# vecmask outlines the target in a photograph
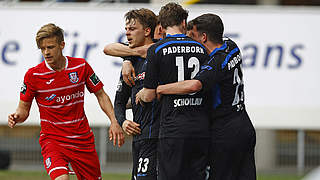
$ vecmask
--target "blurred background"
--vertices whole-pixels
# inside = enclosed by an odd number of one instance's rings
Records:
[[[177,1],[189,10],[189,20],[194,18],[204,13],[214,13],[219,15],[225,23],[225,35],[230,37],[237,42],[242,52],[245,83],[246,103],[248,112],[257,131],[256,162],[258,173],[282,173],[303,176],[320,165],[320,80],[318,48],[320,27],[320,0],[194,0],[184,1]],[[113,101],[122,63],[122,59],[103,55],[102,49],[106,44],[114,42],[125,42],[124,25],[124,14],[128,11],[135,8],[149,8],[157,14],[161,6],[170,1],[158,0],[0,0],[0,76],[2,84],[0,88],[0,169],[19,170],[45,170],[42,166],[42,158],[38,141],[40,131],[38,110],[34,101],[29,119],[24,123],[13,129],[7,127],[7,115],[15,111],[19,100],[19,92],[25,72],[31,67],[42,61],[41,52],[36,47],[35,34],[42,25],[53,22],[65,30],[66,47],[64,51],[64,55],[86,58],[105,85],[105,89]],[[127,137],[125,145],[121,148],[113,147],[111,143],[107,141],[108,120],[99,108],[95,98],[87,92],[86,103],[86,113],[95,134],[97,148],[103,171],[108,172],[131,173],[131,137]],[[131,114],[128,110],[128,119],[131,119]]]

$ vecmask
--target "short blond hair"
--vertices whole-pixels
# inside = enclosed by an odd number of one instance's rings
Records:
[[[62,29],[54,24],[52,22],[41,27],[40,29],[37,33],[36,38],[37,47],[40,49],[40,44],[43,39],[47,38],[56,37],[58,43],[62,43],[60,42],[64,41],[64,33],[63,29]]]

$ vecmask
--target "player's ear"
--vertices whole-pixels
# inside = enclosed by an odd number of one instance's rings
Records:
[[[203,31],[201,38],[202,43],[206,43],[208,39],[208,37],[206,33],[204,32]]]
[[[152,29],[148,27],[146,28],[145,29],[145,37],[146,37],[150,36],[151,30]]]
[[[64,49],[65,46],[65,42],[63,41],[61,41],[60,46],[61,49]]]

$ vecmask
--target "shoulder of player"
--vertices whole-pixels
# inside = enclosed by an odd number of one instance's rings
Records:
[[[79,63],[80,64],[85,62],[87,61],[83,58],[79,58],[66,56],[67,60],[68,58],[69,63]]]
[[[80,67],[84,65],[86,65],[84,66],[88,65],[88,62],[83,58],[78,58],[66,56],[68,60],[68,68],[79,67],[80,65]]]
[[[214,55],[212,60],[214,60],[217,65],[222,69],[224,69],[226,68],[230,70],[231,69],[237,64],[242,62],[241,56],[239,50],[235,49],[234,50],[233,52],[232,50],[228,52],[223,51],[219,51]]]
[[[42,62],[35,66],[28,69],[26,73],[27,74],[40,73],[42,73],[48,70],[45,68],[46,64],[45,66],[45,61],[42,61]]]

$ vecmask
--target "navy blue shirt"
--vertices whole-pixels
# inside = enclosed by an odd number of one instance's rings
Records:
[[[144,82],[144,88],[156,89],[159,84],[163,84],[192,79],[197,74],[200,69],[200,65],[207,61],[208,59],[205,48],[199,43],[188,37],[183,34],[178,34],[174,35],[167,35],[167,37],[157,42],[148,49],[147,56],[147,65],[146,78]],[[162,106],[161,111],[160,138],[167,137],[209,137],[209,120],[206,107],[205,107],[207,99],[201,91],[199,93],[183,95],[163,95],[161,101]]]
[[[239,111],[244,110],[244,91],[242,67],[242,59],[240,51],[235,42],[229,39],[226,39],[221,47],[214,49],[209,55],[209,61],[205,64],[201,66],[201,70],[194,79],[200,80],[202,83],[203,89],[211,91],[212,99],[212,104],[211,117],[216,118],[226,116]]]
[[[144,106],[135,103],[135,97],[138,92],[142,89],[145,77],[146,65],[146,59],[139,57],[125,57],[124,59],[130,60],[133,64],[136,74],[135,85],[131,87],[126,84],[123,80],[121,75],[118,85],[114,105],[115,114],[116,118],[121,126],[126,119],[126,105],[130,96],[132,100],[131,102],[133,115],[133,121],[140,124],[141,134],[133,136],[133,141],[137,141],[142,139],[157,138],[159,134],[160,114],[160,107],[159,103],[156,99],[149,103],[145,103]]]

